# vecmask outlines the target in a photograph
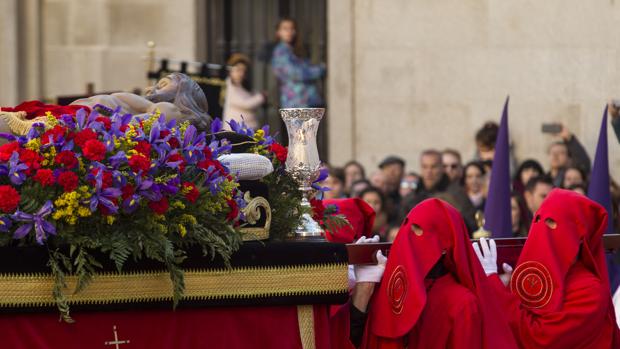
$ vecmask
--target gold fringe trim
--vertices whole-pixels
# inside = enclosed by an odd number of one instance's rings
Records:
[[[185,291],[183,299],[192,300],[244,299],[251,298],[281,296],[306,296],[330,294],[348,291],[347,263],[321,264],[295,266],[242,268],[235,268],[231,270],[185,270]],[[158,271],[156,272],[114,273],[99,273],[87,288],[78,294],[69,294],[74,290],[77,278],[73,276],[67,276],[67,299],[70,304],[101,304],[156,301],[172,301],[172,285],[168,272]],[[55,302],[52,296],[53,278],[48,274],[21,274],[17,275],[0,275],[0,306],[22,307],[33,306],[53,306]]]
[[[312,305],[298,305],[297,308],[298,322],[301,341],[302,347],[304,349],[315,349],[316,347],[314,325],[314,314]]]

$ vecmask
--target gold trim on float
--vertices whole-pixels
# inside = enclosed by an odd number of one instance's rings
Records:
[[[265,222],[264,227],[249,227],[241,229],[243,241],[264,240],[269,239],[271,221],[272,217],[271,208],[269,203],[265,198],[260,196],[252,198],[248,190],[243,197],[246,202],[246,207],[242,209],[246,221],[251,224],[256,224],[261,218],[261,208],[263,208],[265,212]]]
[[[310,296],[347,292],[348,288],[347,263],[332,263],[295,266],[255,267],[214,270],[186,270],[184,274],[185,284],[184,300],[248,299],[261,297]],[[75,287],[77,277],[71,276],[66,277],[68,288],[65,290],[69,304],[102,304],[159,301],[172,301],[172,284],[167,271],[154,271],[152,272],[116,273],[102,273],[97,275],[89,286],[78,294],[71,294]],[[52,296],[53,278],[48,274],[0,274],[0,306],[22,307],[53,306],[55,302]]]
[[[315,335],[314,326],[314,311],[312,305],[298,305],[297,307],[298,323],[302,349],[315,349],[316,347]]]

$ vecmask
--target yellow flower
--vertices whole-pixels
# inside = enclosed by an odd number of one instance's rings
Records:
[[[49,111],[48,110],[45,114],[46,118],[46,123],[45,121],[46,127],[47,128],[52,128],[57,125],[58,125],[58,121],[56,117]]]
[[[41,143],[39,138],[33,138],[25,144],[25,148],[38,152],[41,146]]]
[[[197,224],[197,220],[195,216],[188,214],[182,214],[179,219],[179,220],[181,223],[182,224],[190,226],[193,226]]]
[[[172,202],[171,205],[172,208],[177,208],[182,210],[186,208],[186,206],[180,201],[176,200]]]
[[[106,222],[108,225],[112,225],[114,222],[116,218],[115,217],[115,216],[108,215],[107,217],[106,215]]]
[[[178,225],[180,235],[182,236],[180,237],[185,237],[187,233],[187,229],[181,224]]]

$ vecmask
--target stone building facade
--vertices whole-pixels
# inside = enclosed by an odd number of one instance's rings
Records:
[[[474,153],[474,131],[488,120],[498,120],[505,96],[510,95],[510,132],[518,160],[534,157],[546,164],[546,148],[553,138],[540,132],[542,122],[563,122],[582,140],[589,154],[593,155],[603,108],[608,97],[620,96],[620,5],[613,1],[550,0],[546,1],[452,0],[429,1],[413,0],[327,0],[328,54],[327,96],[329,112],[329,161],[337,166],[354,157],[371,169],[387,154],[400,154],[417,171],[417,156],[423,148],[440,146],[459,149],[467,161]],[[174,59],[195,60],[205,55],[199,37],[206,28],[202,0],[1,0],[0,5],[0,105],[13,105],[23,100],[49,98],[65,94],[83,93],[87,83],[93,82],[97,91],[129,90],[146,85],[146,41],[156,40],[158,55]],[[610,167],[614,176],[620,180],[620,147],[610,130]]]

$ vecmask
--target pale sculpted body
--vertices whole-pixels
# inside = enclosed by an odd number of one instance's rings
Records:
[[[206,131],[209,127],[212,118],[207,114],[208,108],[207,99],[199,85],[188,76],[180,73],[173,73],[157,81],[157,84],[146,89],[144,97],[135,94],[123,92],[106,95],[98,95],[77,100],[70,104],[88,107],[92,110],[98,104],[113,110],[120,107],[121,113],[129,113],[135,116],[143,116],[148,115],[158,110],[169,120],[174,119],[180,122],[188,121],[200,131]],[[46,122],[45,117],[28,120],[25,112],[11,112],[7,113],[0,113],[0,133],[5,133],[17,135],[26,135],[34,122]],[[0,139],[0,143],[5,142]]]
[[[168,120],[173,119],[179,119],[183,116],[180,109],[175,104],[168,102],[153,102],[144,97],[135,94],[122,92],[106,95],[98,95],[77,100],[71,103],[73,105],[77,105],[86,106],[92,109],[95,105],[100,104],[105,106],[111,109],[115,109],[119,107],[122,113],[128,113],[137,116],[142,116],[153,113],[154,111],[158,110],[165,115]]]

